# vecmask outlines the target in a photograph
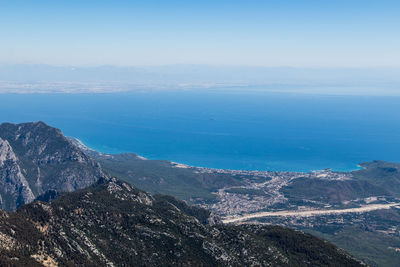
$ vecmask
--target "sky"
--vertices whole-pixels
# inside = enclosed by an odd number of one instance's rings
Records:
[[[0,5],[0,63],[13,64],[46,64],[62,66],[91,66],[106,65],[129,66],[144,66],[178,64],[194,64],[250,66],[335,67],[400,67],[400,1],[380,0],[337,0],[333,1],[321,0],[310,1],[302,0],[257,1],[253,0],[188,0],[184,1],[164,0],[129,1],[115,0],[111,1],[41,0],[1,0]]]

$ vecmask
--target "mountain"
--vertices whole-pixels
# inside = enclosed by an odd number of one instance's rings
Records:
[[[306,266],[310,265],[327,266],[360,266],[361,264],[344,251],[329,243],[311,235],[277,226],[253,225],[225,225],[214,213],[196,206],[188,206],[185,202],[166,195],[151,195],[104,173],[101,166],[92,157],[107,165],[107,173],[130,177],[141,186],[151,188],[153,193],[168,191],[183,196],[210,196],[217,189],[226,186],[241,186],[261,178],[251,173],[211,172],[166,161],[148,161],[134,154],[106,155],[89,150],[77,142],[66,138],[60,131],[41,122],[18,124],[5,123],[0,125],[0,186],[1,208],[8,211],[0,211],[0,266],[7,266],[149,266],[166,265],[237,266],[241,265],[256,266],[272,265],[277,266]]]
[[[25,205],[13,213],[0,212],[0,266],[7,266],[134,266],[289,266],[361,266],[361,263],[333,245],[308,234],[276,226],[248,225],[237,226],[220,224],[207,210],[188,206],[183,202],[172,197],[160,195],[152,196],[126,183],[114,178],[105,178],[88,188],[65,194],[54,201],[49,203],[38,201]]]
[[[68,192],[87,187],[105,176],[100,167],[101,166],[84,153],[65,137],[60,130],[51,127],[42,122],[36,122],[34,123],[14,124],[6,123],[0,124],[0,208],[5,210],[12,211],[24,204],[29,203],[39,196],[45,193],[49,190],[64,191]]]
[[[289,185],[282,189],[283,193],[293,200],[303,200],[305,199],[313,201],[322,201],[326,203],[335,204],[360,198],[364,198],[372,196],[379,196],[388,195],[388,192],[383,188],[363,179],[357,180],[346,180],[342,181],[332,180],[319,180],[311,178],[298,178]]]
[[[330,214],[329,209],[343,209],[360,208],[382,204],[400,203],[400,164],[381,161],[374,161],[360,164],[364,169],[348,172],[335,172],[329,169],[308,173],[234,171],[200,168],[179,164],[164,160],[147,160],[135,154],[104,154],[89,149],[75,140],[84,151],[101,163],[104,171],[150,192],[169,194],[209,209],[219,216],[237,216],[266,211],[292,211],[316,210],[327,211],[326,215],[312,216],[278,216],[261,218],[250,222],[254,224],[261,223],[281,225],[313,234],[331,242],[372,266],[400,266],[400,206],[375,210],[363,213],[358,212]]]
[[[363,180],[368,181],[376,186],[383,188],[387,193],[389,195],[396,197],[400,197],[400,164],[398,163],[388,162],[376,160],[375,161],[362,163],[359,165],[364,169],[357,171],[353,172],[354,177],[359,180]]]
[[[295,179],[288,185],[282,188],[282,192],[291,199],[305,199],[315,201],[322,201],[331,204],[335,204],[353,200],[371,197],[375,197],[400,198],[400,163],[395,163],[376,160],[371,162],[359,163],[362,169],[354,171],[348,173],[348,179],[337,180],[323,179],[314,179],[314,177],[306,177]]]

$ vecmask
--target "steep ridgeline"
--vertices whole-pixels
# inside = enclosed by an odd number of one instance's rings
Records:
[[[13,213],[0,212],[0,266],[7,266],[81,266],[257,266],[360,266],[360,263],[341,250],[331,244],[307,234],[280,227],[255,225],[245,225],[239,226],[219,224],[217,219],[211,217],[209,212],[201,208],[191,207],[172,197],[156,195],[152,196],[135,188],[124,182],[114,178],[100,180],[89,188],[66,194],[50,203],[36,201],[22,207]]]
[[[63,135],[60,130],[48,126],[42,122],[37,122],[33,123],[16,124],[4,123],[0,125],[0,208],[5,210],[12,211],[24,204],[31,202],[38,196],[45,193],[49,190],[64,191],[68,192],[87,187],[95,182],[100,178],[105,177],[99,165],[67,139]]]

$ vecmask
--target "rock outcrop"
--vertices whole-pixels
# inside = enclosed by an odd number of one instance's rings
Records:
[[[16,124],[4,123],[0,125],[0,208],[9,211],[14,210],[24,204],[31,202],[38,196],[45,193],[49,190],[64,191],[68,192],[87,187],[95,182],[100,178],[105,177],[98,163],[85,154],[63,135],[60,130],[51,127],[42,122],[37,122],[33,123]]]

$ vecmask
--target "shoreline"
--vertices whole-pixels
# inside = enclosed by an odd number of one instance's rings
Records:
[[[71,140],[76,140],[78,147],[82,149],[87,151],[96,152],[103,155],[113,155],[128,154],[132,154],[136,155],[139,159],[146,160],[165,160],[170,162],[174,167],[179,168],[196,168],[213,170],[218,171],[231,171],[236,172],[234,171],[259,172],[273,172],[296,173],[303,173],[322,172],[328,170],[335,172],[342,173],[349,173],[360,170],[365,169],[359,165],[362,163],[355,164],[355,168],[350,169],[346,170],[337,170],[333,168],[328,167],[320,169],[314,169],[306,171],[290,170],[281,170],[275,169],[271,170],[249,169],[240,169],[220,168],[200,166],[184,163],[183,163],[168,159],[156,159],[145,157],[141,155],[134,152],[112,152],[112,153],[100,151],[100,149],[90,147],[86,145],[83,141],[78,138],[71,136],[66,137]]]

